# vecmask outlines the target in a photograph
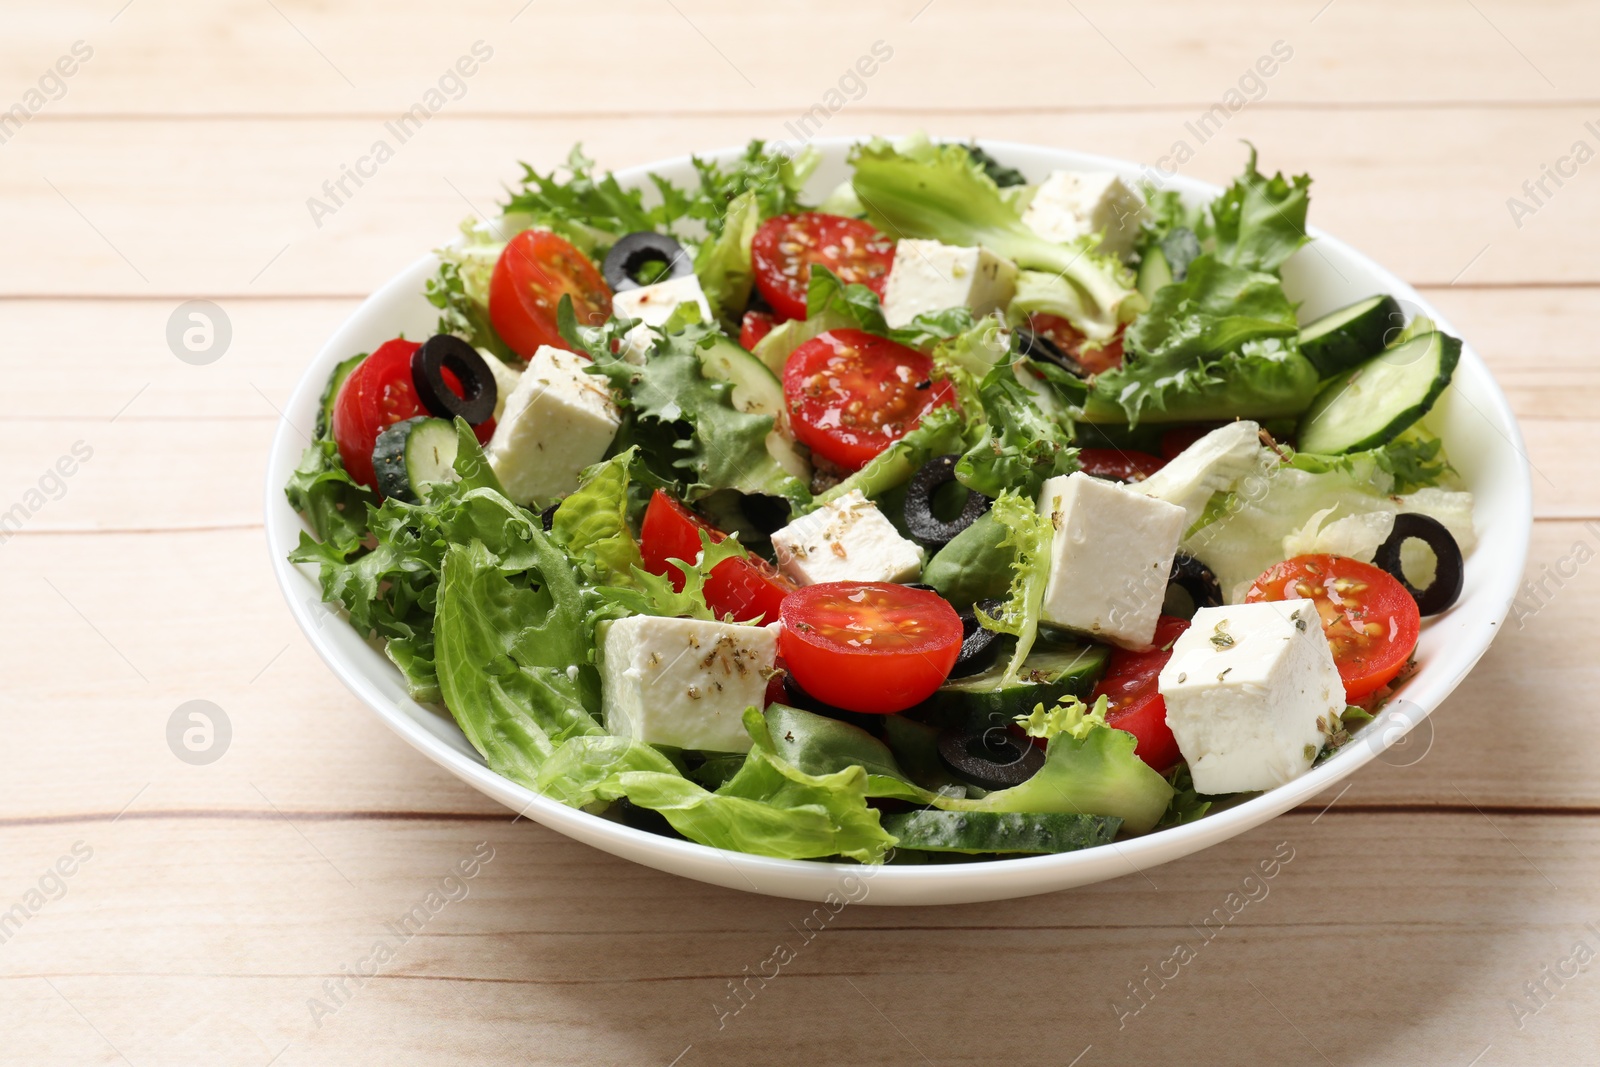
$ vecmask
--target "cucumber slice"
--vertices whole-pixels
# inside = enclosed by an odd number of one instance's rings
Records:
[[[1148,300],[1153,299],[1156,292],[1173,281],[1172,270],[1164,252],[1159,245],[1152,244],[1143,255],[1139,266],[1137,278],[1137,289]]]
[[[810,463],[786,434],[785,402],[781,384],[776,374],[752,354],[730,339],[715,336],[698,351],[702,372],[709,378],[730,382],[733,386],[730,399],[734,407],[741,412],[772,416],[776,422],[766,441],[767,451],[783,470],[809,484],[812,475]]]
[[[1388,294],[1380,294],[1332,312],[1303,327],[1299,335],[1299,348],[1324,378],[1350,369],[1383,350],[1390,337],[1390,331],[1402,324],[1403,316],[1397,300]]]
[[[420,503],[426,486],[455,480],[457,476],[453,466],[459,446],[453,425],[443,419],[419,416],[394,424],[380,433],[374,445],[373,462],[377,487],[383,495],[411,503]]]
[[[881,816],[882,829],[898,838],[897,847],[936,852],[985,853],[1060,853],[1106,844],[1113,840],[1123,821],[1118,817],[1068,813],[955,812],[932,809]]]
[[[1070,643],[1050,646],[1037,645],[1024,662],[1024,680],[1018,684],[1003,685],[1004,661],[980,674],[947,682],[921,708],[942,719],[965,721],[984,719],[996,714],[1011,718],[1029,713],[1040,703],[1048,705],[1070,695],[1087,697],[1103,672],[1110,652],[1105,646]]]
[[[1302,451],[1320,454],[1339,454],[1378,447],[1392,440],[1428,412],[1449,383],[1460,356],[1461,341],[1440,332],[1429,332],[1405,341],[1330,382],[1315,399],[1299,425],[1298,446]]]

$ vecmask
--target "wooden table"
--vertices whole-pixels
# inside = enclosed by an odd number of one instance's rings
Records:
[[[792,14],[719,0],[388,2],[86,0],[7,6],[0,42],[0,107],[24,106],[0,131],[0,291],[7,337],[0,428],[0,512],[24,509],[2,546],[5,768],[0,784],[0,988],[0,1061],[23,1064],[599,1063],[1570,1064],[1594,1062],[1600,975],[1580,964],[1600,948],[1600,776],[1596,772],[1597,447],[1600,179],[1600,79],[1592,63],[1600,13],[1592,3],[1456,0],[1177,4],[812,3]],[[1421,743],[1315,803],[1216,848],[1141,876],[1035,899],[945,909],[848,908],[806,943],[795,930],[810,908],[687,882],[617,860],[511,817],[392,737],[319,663],[280,602],[261,536],[263,458],[281,407],[308,357],[362,298],[518,176],[518,158],[549,169],[575,140],[613,167],[784,132],[803,117],[823,134],[915,130],[1056,144],[1155,162],[1186,141],[1185,174],[1225,181],[1253,140],[1267,166],[1315,175],[1313,219],[1424,288],[1489,361],[1518,411],[1536,472],[1531,595]],[[440,95],[438,111],[330,213],[307,208],[379,139],[480,40],[493,55]],[[232,324],[229,347],[206,366],[174,358],[168,320],[189,299],[213,300]],[[168,720],[188,700],[214,701],[232,726],[223,758],[195,766],[168,747]],[[803,947],[736,1015],[731,989],[785,941]],[[389,926],[443,885],[452,897],[402,941]],[[860,83],[840,77],[880,40],[893,54]],[[1245,878],[1273,856],[1289,858],[1266,883]],[[474,878],[443,882],[478,850]]]

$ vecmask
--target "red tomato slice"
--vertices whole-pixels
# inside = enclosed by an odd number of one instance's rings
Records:
[[[1103,347],[1095,348],[1087,347],[1087,337],[1064,318],[1037,311],[1029,316],[1029,327],[1031,331],[1051,341],[1076,360],[1091,375],[1123,365],[1123,335],[1121,331]]]
[[[780,615],[784,626],[779,641],[780,652],[794,678],[806,692],[835,707],[862,713],[892,714],[926,700],[942,684],[957,660],[962,642],[962,622],[951,605],[935,593],[890,583],[834,582],[801,587],[784,600]]]
[[[1253,582],[1245,598],[1247,603],[1305,598],[1314,600],[1346,690],[1346,699],[1352,703],[1377,691],[1399,674],[1415,649],[1420,629],[1420,615],[1415,601],[1396,579],[1376,566],[1344,557],[1329,555],[1304,555],[1274,565]]]
[[[569,350],[557,327],[557,312],[562,295],[570,296],[579,325],[602,325],[612,314],[612,293],[594,264],[566,240],[548,231],[530,230],[515,235],[501,255],[491,277],[489,311],[494,329],[514,352],[526,359],[531,357],[542,344]]]
[[[751,254],[756,286],[773,310],[787,318],[804,319],[807,315],[807,300],[812,264],[825,266],[847,284],[862,283],[882,297],[893,260],[895,243],[865,221],[821,213],[776,216],[763,223],[752,239]]]
[[[776,320],[770,313],[759,311],[747,311],[743,317],[739,339],[739,344],[748,351],[753,349],[776,325]]]
[[[915,426],[927,410],[954,402],[954,390],[948,381],[932,381],[932,360],[924,354],[888,339],[856,329],[830,330],[802,345],[790,355],[784,369],[783,386],[795,437],[822,457],[849,470],[858,470]]]
[[[1166,722],[1166,707],[1158,688],[1158,675],[1170,658],[1172,644],[1189,625],[1187,620],[1163,615],[1158,622],[1152,650],[1142,652],[1112,649],[1107,670],[1094,692],[1093,697],[1108,696],[1106,720],[1110,726],[1133,734],[1137,740],[1135,754],[1156,770],[1164,772],[1178,762],[1181,756],[1175,737]]]
[[[417,397],[410,366],[411,356],[421,345],[398,337],[380,346],[348,375],[336,395],[332,415],[332,428],[344,467],[352,479],[365,486],[376,487],[371,454],[377,437],[387,427],[406,419],[428,414]],[[495,423],[492,418],[474,427],[479,443],[486,443],[492,437]],[[462,391],[454,374],[446,369],[443,373],[447,385],[460,396]]]
[[[753,556],[742,559],[728,559],[717,565],[707,577],[704,592],[708,607],[720,618],[731,614],[735,621],[748,622],[760,617],[765,623],[776,621],[783,600],[795,586],[764,561]],[[726,537],[666,494],[657,489],[648,505],[641,529],[640,548],[646,570],[669,577],[679,592],[685,584],[682,570],[668,561],[676,559],[692,563],[701,556],[700,530],[707,531],[715,543]]]
[[[1081,449],[1078,456],[1080,467],[1088,475],[1124,482],[1140,482],[1165,466],[1166,460],[1148,453],[1115,449]]]

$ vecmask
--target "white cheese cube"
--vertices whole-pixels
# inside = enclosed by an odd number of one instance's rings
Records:
[[[1158,686],[1166,705],[1166,717],[1200,794],[1220,794],[1266,790],[1285,783],[1308,771],[1338,722],[1345,706],[1344,689],[1314,602],[1306,599],[1201,608],[1175,643],[1171,658],[1159,675]]]
[[[1142,196],[1113,172],[1054,171],[1036,190],[1023,215],[1023,221],[1039,235],[1053,241],[1069,242],[1089,234],[1101,233],[1100,250],[1124,259],[1129,257],[1147,212]]]
[[[497,421],[502,418],[506,403],[521,377],[522,373],[486,349],[478,348],[477,352],[489,368],[496,384],[497,395],[493,416]]]
[[[1143,495],[1117,483],[1091,477],[1081,471],[1047,480],[1042,488],[1038,510],[1052,522],[1051,563],[1041,611],[1044,621],[1137,650],[1151,646],[1176,551],[1186,525],[1186,513],[1182,507]]]
[[[602,688],[606,730],[650,744],[723,752],[747,751],[752,743],[741,722],[746,707],[764,708],[767,683],[774,669],[777,650],[776,626],[743,626],[710,621],[633,615],[610,623],[603,636]]]
[[[854,490],[776,531],[771,538],[780,572],[800,585],[837,581],[901,582],[915,580],[920,574],[925,558],[921,546],[900,536],[894,526],[860,490]]]
[[[1231,491],[1236,483],[1258,470],[1266,451],[1259,438],[1260,428],[1254,421],[1240,420],[1211,431],[1191,444],[1157,472],[1131,487],[1137,492],[1181,506],[1185,509],[1190,527],[1201,518],[1214,493]]]
[[[698,306],[702,320],[709,322],[712,316],[710,308],[697,276],[689,274],[650,285],[619,291],[613,296],[613,316],[619,318],[636,319],[649,326],[659,327],[665,324],[680,304],[693,303]]]
[[[882,305],[885,320],[891,328],[907,327],[917,314],[942,311],[955,307],[968,307],[976,317],[1007,307],[1015,291],[1017,269],[1013,263],[981,247],[955,247],[928,240],[903,239],[898,242]]]
[[[511,500],[527,506],[575,491],[580,471],[603,458],[620,424],[620,414],[603,379],[584,370],[587,360],[571,352],[544,345],[537,350],[510,395],[485,454]]]
[[[621,354],[629,363],[642,363],[657,335],[653,329],[663,326],[681,303],[696,303],[703,322],[711,322],[712,313],[697,276],[690,274],[650,285],[617,292],[613,298],[613,314],[615,318],[641,320],[625,336]]]

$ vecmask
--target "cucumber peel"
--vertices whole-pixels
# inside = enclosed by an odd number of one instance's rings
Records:
[[[930,809],[907,813],[885,815],[880,822],[884,830],[897,838],[897,847],[931,852],[980,853],[1060,853],[1103,845],[1113,840],[1123,821],[1120,817],[1065,813],[1020,813],[943,811]]]
[[[1329,382],[1317,396],[1298,426],[1298,446],[1301,451],[1328,455],[1367,450],[1389,443],[1430,411],[1450,381],[1461,354],[1461,341],[1440,332],[1427,332],[1404,341]]]

